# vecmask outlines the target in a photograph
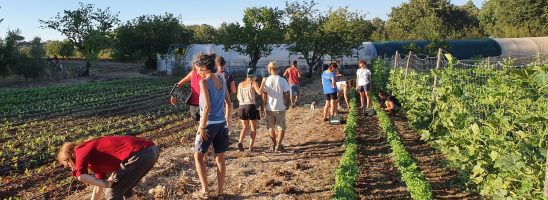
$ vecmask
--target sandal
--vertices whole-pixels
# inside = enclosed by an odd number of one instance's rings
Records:
[[[199,191],[196,191],[192,193],[192,198],[197,199],[208,199],[209,197],[207,193],[203,193]]]
[[[224,195],[217,195],[216,199],[219,200],[224,200]]]

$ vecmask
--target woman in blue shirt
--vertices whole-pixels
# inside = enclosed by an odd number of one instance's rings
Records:
[[[324,121],[328,121],[327,114],[329,108],[329,117],[331,117],[337,115],[335,105],[337,98],[336,76],[334,72],[335,68],[335,64],[331,64],[322,74],[322,79],[323,91],[326,97],[326,102],[324,108],[323,115],[323,119]]]
[[[204,199],[208,199],[207,178],[207,172],[204,158],[210,145],[213,145],[215,153],[217,166],[218,192],[217,199],[223,199],[224,186],[226,170],[225,163],[225,157],[224,153],[228,148],[228,133],[227,124],[232,107],[231,99],[225,81],[214,75],[215,71],[215,54],[202,54],[198,56],[197,66],[198,64],[198,73],[203,79],[199,81],[200,89],[200,97],[199,104],[201,116],[199,126],[199,130],[196,139],[194,156],[196,168],[201,184],[201,190],[195,192],[192,196],[195,198]]]

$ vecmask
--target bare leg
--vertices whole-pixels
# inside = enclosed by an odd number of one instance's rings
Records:
[[[360,93],[360,97],[361,107],[364,107],[365,103],[365,96],[364,92],[358,92]]]
[[[252,151],[253,149],[254,144],[256,136],[256,128],[257,120],[251,120],[250,123],[251,127],[250,140],[249,150]]]
[[[344,88],[343,94],[344,92],[344,97],[346,105],[346,108],[349,109],[350,109],[350,107],[348,97],[348,89],[346,88]]]
[[[294,105],[296,105],[298,100],[299,94],[295,95],[294,99],[295,99]]]
[[[276,134],[274,128],[270,128],[269,131],[269,135],[272,141],[274,147],[277,146],[276,138]]]
[[[196,170],[198,174],[201,185],[201,191],[202,193],[206,193],[208,184],[207,181],[207,175],[206,166],[204,160],[204,154],[196,152],[194,154]]]
[[[371,105],[371,103],[369,95],[369,91],[366,91],[365,94],[367,103],[367,107],[368,109]]]
[[[244,141],[247,131],[249,128],[249,121],[247,120],[241,120],[242,126],[243,127],[240,133],[239,143],[242,143]]]
[[[282,144],[282,140],[283,140],[285,134],[285,130],[280,130],[279,133],[278,141],[278,145],[281,145]]]
[[[329,100],[326,100],[323,113],[323,118],[326,119],[327,119],[327,114],[330,102]]]
[[[218,195],[223,195],[224,193],[224,187],[226,171],[225,162],[225,157],[224,153],[220,153],[216,155],[217,170],[218,188]]]
[[[334,116],[336,114],[336,110],[335,103],[336,105],[335,101],[337,100],[332,100],[334,99],[330,100],[330,107],[331,105],[330,112],[331,116]]]

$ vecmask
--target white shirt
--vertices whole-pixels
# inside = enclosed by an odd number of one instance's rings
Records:
[[[359,68],[356,73],[357,75],[357,85],[360,86],[364,86],[370,83],[368,77],[371,76],[371,71],[369,69],[363,68]]]
[[[263,92],[267,93],[267,97],[266,108],[267,111],[285,111],[286,107],[284,103],[284,92],[289,92],[290,88],[289,84],[287,80],[278,75],[271,75],[266,79],[265,86]]]
[[[338,91],[343,91],[344,89],[343,85],[344,86],[346,85],[346,81],[339,81],[337,82],[336,83],[336,84]]]

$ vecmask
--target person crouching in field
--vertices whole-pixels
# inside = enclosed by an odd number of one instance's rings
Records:
[[[365,60],[360,60],[359,63],[359,68],[356,73],[357,77],[356,79],[357,83],[356,89],[359,93],[360,95],[361,109],[365,106],[368,108],[370,107],[371,103],[369,95],[369,92],[371,84],[371,71],[367,68],[367,64]]]
[[[341,108],[340,104],[340,100],[341,96],[343,96],[346,104],[346,108],[349,109],[349,105],[348,94],[349,89],[355,87],[355,81],[351,79],[351,80],[344,81],[340,81],[336,82],[338,93],[337,103],[339,108]]]
[[[262,94],[260,87],[255,80],[254,74],[254,70],[251,68],[247,68],[247,78],[243,82],[239,83],[237,91],[237,96],[239,104],[238,115],[241,121],[243,127],[241,131],[238,146],[238,151],[245,151],[242,143],[245,137],[248,130],[250,130],[250,136],[249,151],[252,151],[256,136],[256,128],[257,122],[260,118],[260,114],[256,106],[256,94]]]
[[[199,82],[201,91],[199,103],[201,115],[198,133],[196,137],[194,158],[197,171],[201,185],[201,189],[192,194],[193,198],[208,199],[208,187],[206,166],[204,159],[210,145],[213,145],[217,167],[218,192],[217,199],[224,199],[223,195],[226,169],[225,166],[225,153],[228,148],[228,144],[229,140],[228,135],[227,121],[232,110],[232,104],[229,93],[227,88],[226,81],[214,75],[215,71],[215,54],[200,54],[197,59],[198,73],[203,79]]]
[[[105,199],[137,199],[132,188],[145,176],[158,160],[159,153],[159,149],[152,141],[132,136],[107,136],[89,140],[78,144],[71,142],[64,143],[58,153],[57,160],[62,166],[71,168],[73,176],[83,183],[89,184],[94,186],[91,199],[100,199],[104,192]],[[89,170],[94,172],[96,176],[88,175]],[[107,180],[107,173],[113,173]]]
[[[284,73],[284,75],[287,79],[291,89],[290,90],[290,96],[291,106],[292,108],[296,106],[298,98],[300,91],[300,81],[301,75],[298,67],[297,66],[297,62],[298,61],[294,60],[291,65]]]
[[[387,92],[381,90],[380,92],[379,90],[379,97],[384,103],[385,104],[381,104],[382,109],[386,111],[390,114],[394,114],[395,113],[401,109],[401,105],[399,101],[393,96],[392,95],[388,95]]]
[[[266,66],[270,75],[266,78],[263,78],[261,85],[261,89],[263,93],[262,100],[262,110],[266,118],[268,131],[273,144],[271,148],[272,151],[284,151],[284,148],[282,144],[286,128],[286,118],[285,120],[286,111],[289,107],[290,103],[289,93],[290,87],[287,80],[278,75],[278,68],[276,62],[272,61]],[[277,135],[274,129],[275,127],[279,130],[279,134]]]
[[[326,121],[337,114],[336,109],[337,92],[336,81],[336,76],[334,72],[335,68],[335,64],[333,62],[322,74],[322,79],[323,91],[325,95],[326,99],[326,102],[324,107],[323,116],[323,120]],[[327,115],[329,109],[329,118]]]

